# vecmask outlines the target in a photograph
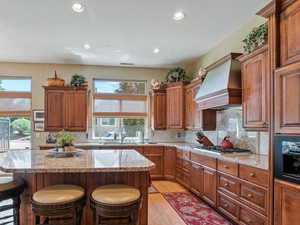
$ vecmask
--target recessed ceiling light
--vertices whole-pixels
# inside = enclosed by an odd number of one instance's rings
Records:
[[[76,13],[80,13],[84,11],[85,9],[85,8],[84,4],[83,4],[79,2],[74,2],[76,3],[73,3],[72,7],[73,11],[78,12]]]
[[[176,22],[177,21],[184,19],[185,15],[184,12],[180,11],[176,11],[173,16],[173,18]]]
[[[158,54],[160,51],[160,49],[159,48],[155,48],[153,51],[154,54]]]
[[[89,50],[91,48],[90,44],[86,43],[86,45],[85,43],[83,47],[87,50]]]

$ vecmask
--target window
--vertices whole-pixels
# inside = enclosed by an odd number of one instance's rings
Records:
[[[125,80],[127,81],[103,80],[94,80],[93,110],[94,120],[94,137],[105,140],[116,140],[126,136],[126,141],[137,139],[139,132],[144,132],[145,130],[147,118],[147,96],[145,95],[146,91],[146,81],[133,81]]]
[[[25,78],[6,78],[0,77],[0,148],[5,149],[26,149],[31,147],[31,105],[31,79]]]
[[[0,78],[0,116],[30,116],[31,114],[31,79],[17,78]]]
[[[116,124],[116,119],[114,118],[101,118],[101,125],[104,126],[115,126]]]

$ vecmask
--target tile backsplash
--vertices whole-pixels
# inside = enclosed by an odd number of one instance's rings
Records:
[[[217,112],[217,127],[216,131],[205,131],[204,133],[215,145],[219,145],[225,136],[229,136],[235,147],[250,149],[254,153],[268,155],[269,137],[268,132],[249,132],[244,130],[242,126],[242,109],[239,107],[220,111]],[[195,137],[195,132],[191,131],[151,131],[150,128],[146,134],[150,140],[156,142],[180,142],[197,143]],[[36,131],[33,135],[32,145],[33,149],[38,149],[39,146],[45,144],[48,133],[46,132],[42,132],[38,133]],[[88,139],[86,133],[77,132],[72,134],[76,136],[76,142],[84,142],[91,141],[95,142],[95,140]],[[91,137],[92,133],[91,129],[88,136]]]
[[[215,145],[219,145],[225,136],[230,136],[231,141],[235,147],[242,148],[250,149],[254,153],[268,155],[269,136],[268,132],[250,132],[245,130],[242,125],[242,110],[240,106],[235,108],[231,108],[226,110],[218,111],[217,114],[217,126],[216,131],[205,131],[204,133]],[[187,131],[185,135],[185,141],[192,143],[197,143],[195,137],[195,132]]]

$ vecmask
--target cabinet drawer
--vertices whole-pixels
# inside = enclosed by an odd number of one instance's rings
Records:
[[[214,158],[209,157],[201,155],[195,153],[191,153],[191,161],[195,162],[200,164],[211,168],[216,169],[217,160]]]
[[[183,151],[182,155],[183,159],[190,160],[190,152],[188,151]]]
[[[176,152],[176,156],[179,158],[183,158],[183,151],[182,150],[178,150],[177,148]]]
[[[238,164],[225,161],[219,160],[218,161],[218,170],[223,172],[226,173],[230,174],[234,176],[238,176]]]
[[[248,205],[250,204],[252,208],[255,208],[265,214],[266,216],[267,212],[268,196],[267,191],[261,188],[251,185],[249,185],[241,184],[241,188],[240,197],[243,202]]]
[[[240,165],[239,170],[239,176],[240,178],[259,185],[267,187],[268,186],[269,178],[268,173],[267,171],[256,168]]]
[[[234,179],[224,175],[218,174],[218,181],[217,179],[218,190],[220,190],[228,194],[235,196],[235,197],[238,196],[239,190],[239,183]]]
[[[230,218],[235,221],[238,221],[239,207],[240,206],[231,199],[223,194],[219,192],[217,194],[217,208],[223,213]]]
[[[263,218],[255,213],[250,212],[249,210],[242,207],[240,209],[240,221],[241,221],[243,225],[267,225],[267,220]]]

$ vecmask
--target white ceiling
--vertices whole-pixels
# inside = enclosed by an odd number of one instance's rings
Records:
[[[2,0],[0,10],[0,61],[85,64],[94,65],[118,65],[122,62],[133,62],[135,66],[158,67],[165,67],[177,64],[201,55],[214,46],[249,20],[255,14],[257,10],[263,7],[270,0],[86,0],[87,8],[83,13],[79,14],[72,11],[71,6],[73,0]],[[180,9],[186,13],[186,18],[182,21],[173,21],[173,12]],[[159,47],[162,51],[156,55],[151,52],[155,47]],[[84,50],[83,45],[88,42],[91,46],[91,50]]]

